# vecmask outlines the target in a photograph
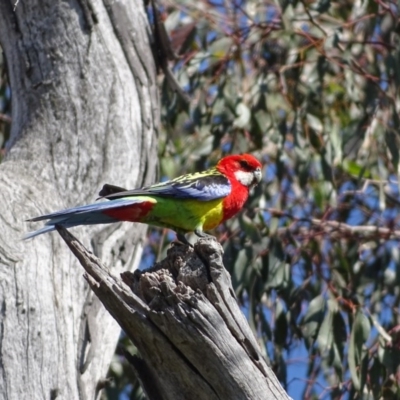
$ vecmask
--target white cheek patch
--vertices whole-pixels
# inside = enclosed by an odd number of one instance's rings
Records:
[[[254,174],[251,172],[247,172],[239,170],[234,172],[235,178],[243,185],[249,187],[253,183],[254,179]]]

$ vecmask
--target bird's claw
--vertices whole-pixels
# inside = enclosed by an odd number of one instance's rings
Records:
[[[181,243],[185,245],[189,246],[193,248],[193,245],[187,240],[186,236],[182,233],[178,232],[177,235],[178,242],[174,242],[178,244]]]
[[[199,230],[195,230],[194,233],[200,238],[204,238],[204,239],[208,238],[209,239],[216,240],[216,237],[212,235],[211,235]]]

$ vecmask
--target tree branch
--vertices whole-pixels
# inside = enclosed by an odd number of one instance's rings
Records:
[[[289,399],[263,357],[256,341],[235,299],[229,275],[222,263],[222,247],[213,239],[200,239],[193,248],[182,245],[174,245],[169,249],[167,257],[148,271],[126,272],[116,277],[72,235],[65,228],[57,227],[58,231],[86,271],[85,277],[92,289],[138,349],[142,360],[135,360],[134,365],[144,365],[143,372],[139,377],[142,382],[148,381],[148,375],[155,379],[151,394],[148,385],[144,384],[144,389],[151,399],[175,400],[192,398],[195,392],[197,399]]]
[[[352,237],[377,238],[382,238],[386,240],[391,239],[400,239],[400,230],[391,229],[391,228],[368,225],[361,225],[353,226],[339,221],[327,220],[313,218],[299,219],[283,211],[271,208],[266,210],[276,217],[287,217],[291,219],[295,222],[301,222],[310,224],[310,227],[299,226],[279,227],[276,231],[279,236],[298,233],[304,235],[328,234],[332,237]]]

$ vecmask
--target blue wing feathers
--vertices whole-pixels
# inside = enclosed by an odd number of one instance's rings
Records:
[[[166,185],[162,187],[156,188],[149,188],[148,191],[149,193],[157,195],[167,196],[180,199],[194,199],[202,201],[209,201],[224,197],[229,195],[231,188],[230,184],[218,185],[204,185],[202,181],[198,181],[190,184],[170,185]]]
[[[116,191],[102,197],[110,200],[132,196],[153,196],[166,197],[176,199],[187,200],[191,199],[201,201],[210,201],[225,197],[231,193],[231,185],[229,179],[215,170],[214,172],[207,175],[201,173],[185,175],[175,179],[139,189],[124,191]],[[99,194],[101,196],[109,191],[103,189]],[[106,189],[111,185],[105,185]]]
[[[183,176],[183,177],[146,188],[146,191],[150,194],[158,195],[182,199],[193,199],[201,201],[210,201],[230,195],[231,185],[228,179],[223,174],[215,173],[208,175],[195,174]]]

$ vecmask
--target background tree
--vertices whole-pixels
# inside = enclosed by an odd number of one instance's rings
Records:
[[[5,57],[12,94],[12,124],[0,170],[1,222],[0,249],[0,399],[78,399],[93,398],[105,377],[119,334],[119,327],[106,312],[82,278],[82,271],[58,235],[46,235],[31,242],[21,242],[22,235],[30,228],[23,220],[42,213],[94,200],[98,190],[104,182],[113,182],[130,187],[151,183],[155,179],[156,141],[159,116],[155,69],[149,45],[149,27],[143,5],[140,1],[38,1],[18,2],[0,1],[0,41]],[[107,263],[125,269],[135,269],[140,258],[144,228],[129,229],[127,225],[78,230],[85,244],[93,243],[97,254]],[[8,123],[7,114],[1,121]]]

